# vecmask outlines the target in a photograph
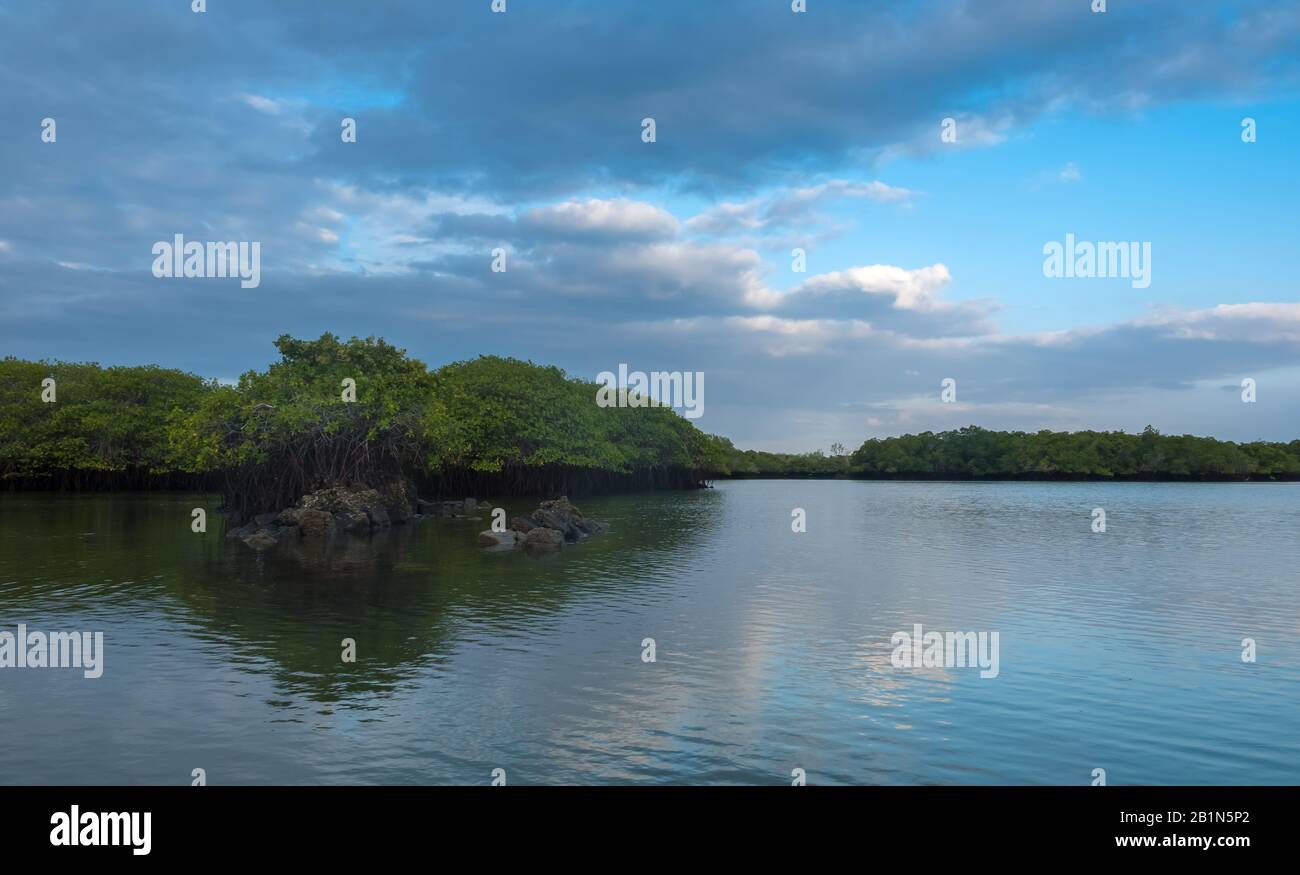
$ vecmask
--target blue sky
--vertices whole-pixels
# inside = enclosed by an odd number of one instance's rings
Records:
[[[974,424],[1000,429],[1157,428],[1237,439],[1300,438],[1300,295],[1294,267],[1300,173],[1300,5],[1288,2],[1113,2],[1098,15],[1087,0],[868,3],[813,0],[802,15],[781,0],[654,3],[511,0],[500,15],[484,0],[384,3],[347,14],[345,5],[213,0],[203,15],[178,0],[117,5],[0,2],[0,354],[126,364],[153,362],[226,379],[270,361],[278,334],[381,335],[432,365],[492,352],[554,364],[588,379],[619,366],[706,374],[704,428],[751,448],[805,450],[877,436]],[[226,279],[158,279],[150,273],[152,243],[181,234],[195,241],[260,241],[263,281],[253,290]],[[1150,242],[1152,284],[1136,289],[1128,278],[1045,278],[1042,247],[1069,234],[1080,240]],[[492,274],[490,250],[507,248],[509,270]],[[342,118],[357,119],[357,143],[340,141]],[[1258,402],[1241,403],[1240,381],[1257,380]],[[940,402],[942,379],[957,380],[957,403]],[[656,118],[657,142],[641,142],[642,118]],[[790,271],[793,247],[807,250],[807,272]],[[41,142],[42,118],[57,120],[57,142]],[[1242,142],[1242,118],[1256,119],[1258,141]],[[940,139],[943,118],[956,119],[957,143]]]

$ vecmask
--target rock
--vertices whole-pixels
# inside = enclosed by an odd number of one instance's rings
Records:
[[[582,532],[587,535],[599,534],[607,530],[607,524],[587,518],[583,518],[577,525]]]
[[[363,486],[327,488],[307,495],[300,500],[296,515],[300,526],[303,510],[323,511],[334,515],[339,530],[351,532],[362,532],[368,529],[381,529],[416,518],[417,504],[414,485],[408,481],[400,480],[385,485],[382,491]]]
[[[572,505],[565,495],[559,498],[547,501],[542,501],[538,506],[543,509],[552,510],[565,514],[580,514],[576,506]]]
[[[251,522],[228,529],[227,536],[248,542],[257,535],[255,549],[265,549],[268,540],[274,542],[287,535],[299,535],[316,539],[329,537],[338,532],[368,533],[373,529],[385,529],[393,524],[420,518],[422,510],[434,511],[437,504],[418,499],[414,483],[403,478],[390,481],[377,490],[360,483],[348,486],[335,486],[318,490],[302,497],[295,506],[273,513],[258,514]],[[239,523],[242,519],[233,513],[227,516],[231,524]],[[458,511],[464,503],[454,502]]]
[[[337,529],[344,532],[368,532],[371,527],[370,517],[366,512],[358,510],[342,510],[334,514],[334,520]]]
[[[568,501],[566,496],[554,500],[541,502],[537,510],[526,516],[518,516],[509,521],[509,533],[485,532],[479,535],[479,545],[489,547],[502,546],[511,542],[516,546],[523,546],[537,550],[556,550],[566,542],[575,543],[591,535],[605,531],[607,527],[604,523],[584,517],[579,509]],[[456,502],[457,509],[468,509],[470,499],[463,502]],[[458,513],[456,518],[465,518]],[[491,507],[485,502],[483,507]]]
[[[522,544],[523,538],[519,533],[512,531],[496,532],[489,529],[480,533],[478,537],[478,545],[482,547],[508,549],[512,549]]]
[[[565,542],[563,534],[555,529],[540,527],[529,531],[525,537],[524,544],[526,549],[534,551],[550,551],[562,549]]]
[[[534,511],[520,523],[518,517],[510,527],[526,531],[530,530],[525,527],[529,525],[548,529],[559,532],[567,542],[576,542],[590,535],[605,531],[606,527],[603,523],[585,518],[577,507],[571,504],[565,496],[554,500],[541,502],[538,509]]]
[[[440,512],[440,505],[435,502],[417,498],[416,503],[416,512],[422,515],[431,515]]]
[[[417,495],[415,486],[411,481],[404,479],[399,479],[384,485],[378,491],[384,508],[391,523],[400,524],[410,519],[416,512]]]
[[[257,550],[264,550],[275,546],[278,542],[276,538],[264,531],[258,531],[248,537],[243,539],[245,544]]]
[[[328,537],[334,535],[336,528],[334,516],[326,510],[304,509],[298,513],[298,527],[304,537]]]
[[[337,486],[316,491],[305,496],[298,502],[298,508],[324,511],[334,514],[341,512],[358,512],[368,514],[376,508],[384,508],[385,501],[378,491],[364,486]]]
[[[462,504],[462,510],[461,512],[467,515],[475,514],[478,509],[478,502],[473,498],[465,498]]]
[[[560,532],[567,540],[577,540],[578,532],[574,524],[568,519],[553,510],[539,509],[534,511],[531,518],[538,526]]]
[[[477,506],[477,510],[482,511],[490,511],[493,509],[493,505],[489,502],[485,501],[480,501]]]

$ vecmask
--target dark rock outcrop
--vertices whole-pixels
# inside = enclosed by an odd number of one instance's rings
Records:
[[[466,499],[462,500],[442,501],[431,501],[419,500],[421,514],[453,518],[478,518],[479,510],[484,507],[490,508],[492,506],[485,502],[481,503],[474,499]]]
[[[400,524],[409,521],[417,512],[417,505],[418,499],[414,484],[404,479],[391,482],[378,490],[383,506],[391,523]]]
[[[480,533],[478,537],[478,545],[482,547],[502,549],[514,549],[520,546],[524,538],[520,533],[510,530],[499,532],[489,530]]]
[[[524,538],[523,545],[526,549],[541,552],[563,549],[565,543],[564,534],[551,528],[538,527],[530,531]]]
[[[288,539],[313,543],[329,540],[342,533],[369,533],[434,515],[463,519],[478,519],[481,512],[492,510],[492,504],[474,499],[434,502],[418,498],[414,484],[406,480],[398,480],[373,488],[363,484],[325,488],[304,496],[294,506],[275,513],[259,514],[246,524],[229,529],[227,536],[240,539],[254,549],[265,550]],[[479,534],[478,543],[485,548],[500,550],[526,549],[536,552],[554,551],[605,530],[605,524],[585,517],[565,496],[554,500],[541,502],[538,508],[528,515],[514,517],[506,531],[497,532],[490,529]]]
[[[565,496],[555,500],[541,502],[539,508],[527,516],[514,517],[507,532],[484,531],[479,536],[479,545],[498,547],[510,540],[515,546],[538,552],[559,550],[567,543],[575,543],[606,529],[605,523],[587,518]]]
[[[230,529],[226,536],[240,539],[256,549],[266,549],[288,538],[317,540],[331,538],[338,533],[367,533],[422,518],[424,514],[421,508],[434,506],[417,498],[415,484],[403,479],[384,484],[377,489],[364,485],[328,487],[306,495],[294,506],[275,513],[258,514],[250,523]]]
[[[590,535],[604,531],[606,527],[603,523],[586,518],[576,506],[572,505],[565,496],[555,500],[542,502],[537,510],[532,513],[530,519],[536,525],[562,532],[566,541],[572,543],[581,540]]]
[[[231,528],[227,533],[228,538],[239,538],[251,547],[260,550],[267,549],[275,545],[288,535],[298,538],[298,529],[294,527],[283,526],[273,522],[267,525],[259,525],[255,520],[242,526]]]
[[[318,509],[302,509],[297,515],[298,529],[303,537],[322,538],[333,536],[336,530],[335,517],[327,511]]]
[[[334,514],[335,524],[340,531],[352,533],[365,532],[371,530],[371,519],[365,511],[359,510],[341,510]]]
[[[262,531],[258,531],[244,539],[244,543],[256,550],[264,550],[274,546],[278,543],[278,539],[266,532]]]

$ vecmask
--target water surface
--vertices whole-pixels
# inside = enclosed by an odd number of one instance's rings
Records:
[[[1105,768],[1109,784],[1300,784],[1300,486],[1251,484],[1075,484],[753,481],[720,483],[715,490],[595,498],[579,502],[585,513],[610,522],[611,531],[551,558],[484,554],[473,543],[486,522],[431,520],[321,550],[259,554],[221,535],[215,497],[178,495],[0,495],[0,628],[103,631],[106,646],[104,676],[90,681],[74,670],[0,668],[0,783],[188,783],[193,768],[205,768],[209,783],[489,783],[493,768],[506,768],[509,783],[787,783],[796,767],[814,784],[1088,784],[1093,768]],[[975,668],[894,668],[889,637],[916,624],[935,630],[1000,632],[1000,676],[983,680]],[[212,532],[190,533],[190,509],[207,507]],[[342,638],[357,641],[356,664],[340,661]],[[1092,508],[1106,508],[1107,532],[1091,532]],[[790,531],[794,507],[807,510],[807,532]],[[1257,663],[1240,659],[1246,636],[1257,641]],[[655,639],[657,662],[642,662],[644,638]],[[512,500],[511,515],[536,504]]]

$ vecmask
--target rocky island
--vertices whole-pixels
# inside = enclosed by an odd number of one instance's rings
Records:
[[[586,517],[565,496],[554,500],[541,502],[539,508],[528,515],[515,517],[504,531],[488,530],[481,532],[478,537],[479,546],[502,550],[525,549],[537,551],[559,550],[567,543],[576,543],[590,536],[607,530],[606,524]]]
[[[257,515],[245,522],[236,511],[227,516],[232,525],[226,537],[237,538],[255,550],[266,550],[288,540],[326,540],[342,534],[360,535],[432,517],[477,519],[482,512],[492,510],[492,504],[471,498],[454,501],[431,501],[419,498],[414,482],[402,478],[376,488],[363,484],[324,488],[306,495],[289,508]],[[526,516],[517,516],[503,531],[487,530],[478,535],[479,546],[501,549],[525,549],[541,552],[555,550],[605,530],[606,524],[587,518],[565,497],[541,502],[539,508]]]

